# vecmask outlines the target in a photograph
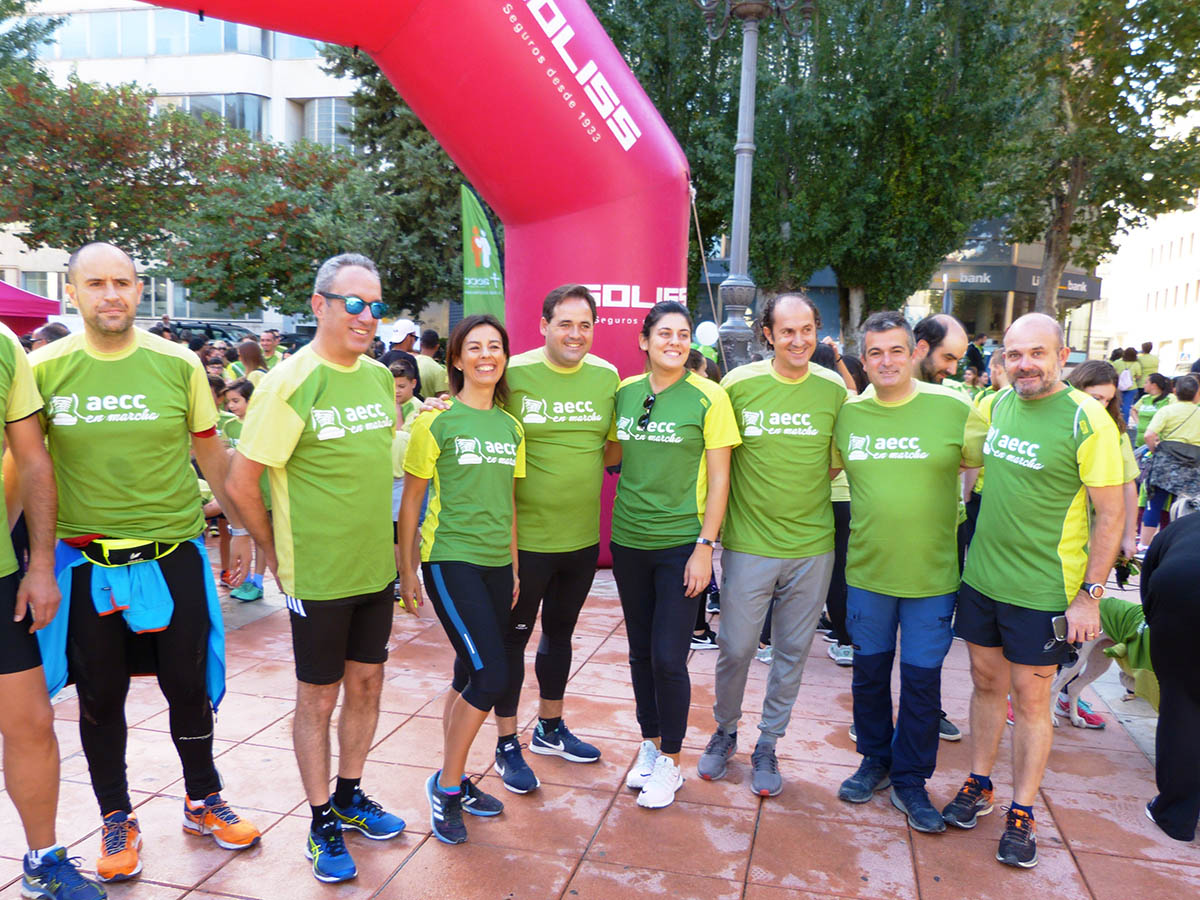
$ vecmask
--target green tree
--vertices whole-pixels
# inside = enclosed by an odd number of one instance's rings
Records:
[[[350,154],[301,141],[287,147],[258,141],[230,128],[213,148],[217,160],[213,174],[193,203],[165,225],[172,238],[160,246],[154,273],[169,276],[206,300],[237,311],[259,310],[265,302],[287,313],[306,313],[316,267],[324,258],[346,250],[365,250],[348,242],[346,223],[364,217],[364,211],[346,200],[364,193],[347,194],[347,181],[362,178]]]
[[[701,282],[701,250],[707,254],[714,240],[728,232],[732,209],[733,147],[735,139],[741,38],[737,28],[732,28],[717,42],[709,41],[701,14],[691,0],[665,0],[650,4],[637,4],[616,0],[591,0],[589,4],[686,154],[695,193],[696,213],[706,245],[703,249],[695,239],[695,216],[691,224],[687,270],[689,302],[693,309],[708,309],[709,297]],[[760,67],[759,89],[766,90],[771,76]],[[762,39],[764,44],[781,39],[770,26]],[[752,255],[751,266],[757,277],[760,261]],[[773,152],[760,146],[760,152]]]
[[[64,20],[60,18],[34,17],[28,15],[29,0],[0,0],[0,78],[10,75],[16,70],[27,69],[36,58],[39,48],[50,41],[53,33]]]
[[[357,199],[371,214],[346,224],[359,246],[372,249],[381,274],[385,299],[391,307],[417,314],[428,301],[459,296],[461,289],[461,252],[459,186],[465,179],[451,160],[369,57],[342,46],[324,45],[322,52],[329,73],[359,80],[351,99],[355,119],[348,133],[357,150],[364,175],[343,186],[344,197]]]
[[[73,248],[94,240],[110,241],[138,257],[149,260],[170,237],[169,224],[194,202],[213,170],[212,147],[224,130],[220,123],[200,122],[179,111],[149,112],[154,95],[134,85],[100,86],[71,77],[65,88],[59,88],[39,73],[27,72],[0,87],[0,222],[23,224],[17,235],[31,250],[46,246]]]
[[[1088,267],[1113,250],[1115,237],[1156,215],[1192,206],[1200,180],[1200,131],[1184,121],[1200,109],[1200,6],[1192,0],[1129,2],[1125,0],[1046,0],[1029,32],[1037,51],[1031,67],[1038,103],[1028,120],[1023,139],[1012,149],[1005,177],[1010,236],[1019,241],[1044,241],[1046,247],[1035,309],[1057,316],[1058,285],[1068,262]]]
[[[853,335],[867,310],[899,307],[912,292],[925,287],[944,256],[960,246],[971,223],[988,212],[995,198],[988,190],[1011,132],[1021,120],[1024,46],[1017,38],[1024,0],[935,0],[917,5],[899,0],[833,0],[821,4],[807,60],[802,44],[780,44],[766,64],[776,76],[762,103],[758,145],[771,148],[755,171],[751,253],[759,264],[763,283],[778,288],[800,286],[820,265],[832,265],[849,294],[846,330]]]

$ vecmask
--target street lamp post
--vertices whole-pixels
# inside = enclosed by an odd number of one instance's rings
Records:
[[[753,304],[757,289],[748,272],[748,248],[752,170],[755,149],[754,134],[758,40],[760,21],[775,15],[790,34],[798,38],[805,36],[810,29],[816,6],[815,2],[796,0],[695,0],[706,20],[706,29],[710,40],[716,41],[723,35],[733,17],[741,20],[743,34],[737,139],[734,146],[735,170],[729,275],[718,287],[719,308],[726,321],[720,326],[720,340],[726,366],[731,368],[749,361],[749,348],[754,336],[744,318],[745,311]],[[798,12],[801,21],[797,23],[792,19]]]

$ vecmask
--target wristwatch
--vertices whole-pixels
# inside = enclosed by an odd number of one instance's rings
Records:
[[[1103,584],[1099,583],[1091,583],[1084,581],[1081,586],[1081,590],[1087,593],[1093,599],[1099,601],[1105,596],[1105,588]]]
[[[711,548],[715,546],[714,541],[708,539],[703,537],[698,537],[695,542],[698,545],[702,545],[707,546]]]

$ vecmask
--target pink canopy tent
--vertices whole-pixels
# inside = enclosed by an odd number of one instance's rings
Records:
[[[0,320],[17,335],[23,335],[45,324],[48,316],[60,314],[60,303],[29,292],[0,280]]]
[[[515,353],[540,344],[540,304],[549,290],[565,282],[592,285],[601,305],[594,350],[628,375],[643,369],[635,337],[647,309],[658,299],[685,299],[689,179],[686,159],[674,138],[584,0],[288,0],[214,0],[200,4],[167,1],[165,5],[358,48],[374,57],[390,81],[505,224],[506,321]]]

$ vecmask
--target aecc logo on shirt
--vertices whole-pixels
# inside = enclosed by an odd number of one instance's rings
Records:
[[[313,408],[310,415],[312,424],[317,440],[322,441],[342,438],[348,433],[353,434],[392,426],[392,420],[382,404],[376,403],[341,408],[333,407],[325,409]]]
[[[457,437],[454,443],[455,454],[459,465],[476,465],[485,463],[516,466],[517,444],[512,442],[482,441],[474,437]]]
[[[929,455],[920,448],[920,438],[915,436],[879,438],[873,439],[868,435],[856,435],[851,432],[848,442],[847,461],[860,461],[874,459],[927,459]]]
[[[146,394],[96,395],[84,396],[82,411],[79,397],[75,394],[52,396],[49,403],[50,424],[57,426],[73,426],[79,422],[88,423],[130,421],[154,421],[160,416],[146,406]]]
[[[820,432],[812,425],[810,413],[767,412],[760,410],[742,409],[742,434],[746,437],[781,434],[803,436],[816,436]]]

